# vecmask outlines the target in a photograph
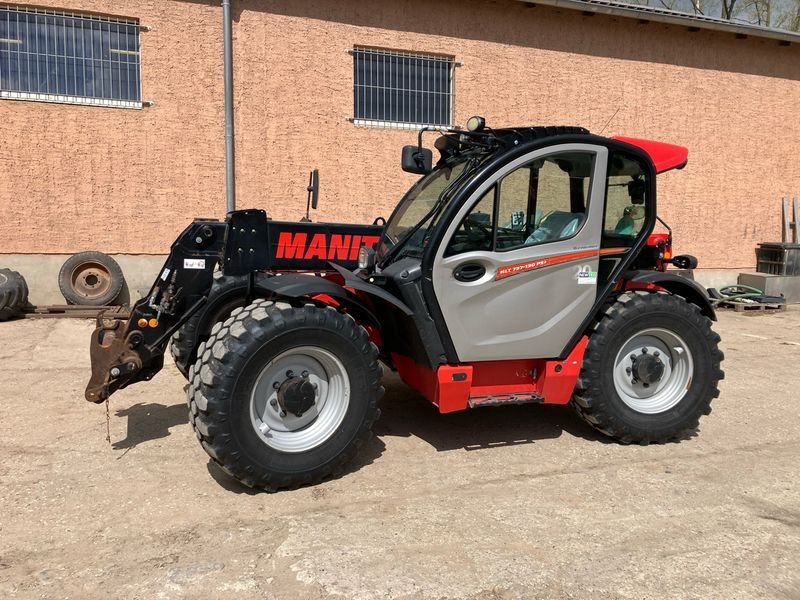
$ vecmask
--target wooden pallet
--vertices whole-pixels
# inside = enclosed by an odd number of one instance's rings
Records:
[[[786,311],[788,306],[786,303],[779,304],[771,303],[753,303],[731,302],[723,304],[726,307],[733,308],[737,313],[750,312]]]

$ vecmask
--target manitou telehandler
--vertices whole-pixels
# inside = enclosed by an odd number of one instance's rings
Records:
[[[623,444],[677,441],[696,427],[717,394],[723,356],[710,323],[716,316],[702,286],[666,270],[669,263],[685,270],[697,266],[693,256],[672,256],[672,233],[656,233],[656,174],[686,165],[686,148],[642,139],[600,137],[578,127],[520,127],[492,129],[476,116],[463,128],[440,130],[435,167],[432,151],[423,147],[423,128],[416,144],[402,149],[402,169],[421,175],[382,226],[270,221],[263,210],[231,211],[224,222],[197,219],[179,236],[148,295],[136,303],[128,321],[101,314],[91,342],[92,374],[85,398],[102,403],[116,390],[153,377],[160,370],[170,339],[176,364],[188,378],[189,419],[204,449],[225,471],[248,486],[270,490],[314,483],[339,472],[369,436],[380,409],[382,361],[444,413],[470,408],[522,403],[571,404],[588,424]]]

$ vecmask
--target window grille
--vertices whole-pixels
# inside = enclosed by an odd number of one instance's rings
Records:
[[[140,53],[139,48],[139,23],[129,20],[12,6],[0,8],[0,97],[4,98],[139,108],[141,103]]]
[[[413,127],[425,125],[448,126],[452,125],[453,101],[453,72],[455,64],[453,57],[427,55],[359,47],[352,51],[354,59],[354,120],[356,124],[393,127]]]

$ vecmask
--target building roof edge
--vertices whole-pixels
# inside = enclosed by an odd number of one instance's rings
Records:
[[[758,38],[772,39],[788,43],[800,43],[800,33],[744,23],[739,23],[713,17],[683,13],[671,10],[654,7],[629,4],[604,0],[518,0],[527,4],[535,4],[573,10],[658,22],[681,26],[732,33],[737,35]]]

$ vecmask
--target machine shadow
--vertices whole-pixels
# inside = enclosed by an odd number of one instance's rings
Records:
[[[115,412],[116,417],[127,417],[127,433],[124,439],[114,442],[112,446],[114,450],[130,449],[142,443],[166,437],[171,435],[170,428],[187,423],[187,410],[185,402],[169,406],[156,403],[139,403],[132,406]]]
[[[386,444],[376,436],[372,436],[359,451],[354,459],[345,465],[341,471],[325,479],[325,481],[333,481],[347,476],[358,471],[362,468],[369,465],[382,455]],[[207,469],[210,475],[221,488],[234,493],[248,495],[256,495],[266,493],[262,490],[250,488],[229,475],[217,464],[210,458],[207,463]]]
[[[386,374],[383,381],[386,393],[381,403],[382,414],[374,429],[376,436],[417,437],[427,442],[438,451],[461,449],[470,451],[533,443],[540,440],[559,438],[563,433],[588,440],[603,443],[610,443],[608,439],[596,432],[581,420],[570,407],[529,404],[473,409],[447,414],[439,414],[437,409],[419,394],[404,384],[396,374]]]

